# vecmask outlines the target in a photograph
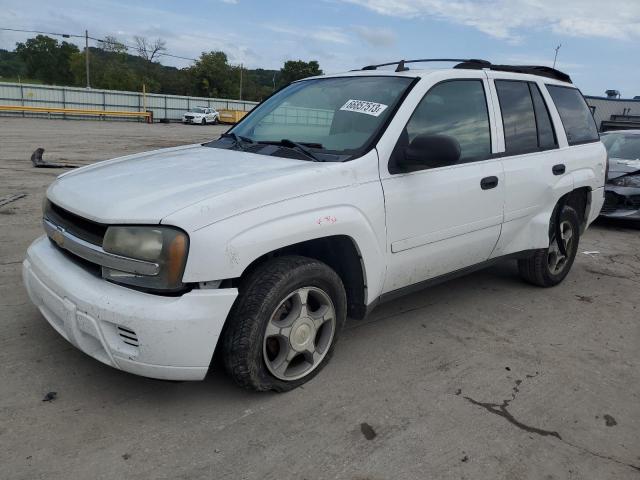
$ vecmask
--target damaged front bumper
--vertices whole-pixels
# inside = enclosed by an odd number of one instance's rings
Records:
[[[613,218],[635,220],[640,220],[640,189],[632,187],[619,187],[607,185],[605,189],[605,201],[601,211],[600,215],[607,218]]]
[[[212,289],[194,290],[177,298],[148,294],[110,283],[90,273],[54,247],[47,236],[35,240],[29,248],[23,266],[23,280],[32,301],[55,330],[68,341],[85,353],[98,360],[117,369],[148,377],[170,380],[201,380],[206,376],[216,344],[229,311],[237,295],[237,289]]]

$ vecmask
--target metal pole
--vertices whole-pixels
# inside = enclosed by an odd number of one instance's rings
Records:
[[[85,53],[86,75],[86,88],[91,88],[90,85],[90,81],[89,60],[89,56],[88,35],[88,30],[85,30]]]
[[[243,65],[241,62],[240,67],[240,84],[239,99],[242,100],[242,96],[243,78]]]

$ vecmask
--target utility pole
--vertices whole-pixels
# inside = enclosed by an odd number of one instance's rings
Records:
[[[241,62],[240,67],[240,85],[239,96],[239,100],[242,100],[242,96],[243,78],[243,65]]]
[[[559,49],[561,48],[562,44],[559,44],[555,49],[555,54],[554,58],[553,67],[555,69],[558,53]]]
[[[86,77],[86,87],[87,89],[91,88],[90,85],[89,59],[89,55],[88,34],[88,30],[85,30],[85,55]]]

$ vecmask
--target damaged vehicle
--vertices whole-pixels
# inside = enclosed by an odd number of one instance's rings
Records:
[[[640,221],[640,130],[623,130],[603,134],[601,138],[608,152],[609,158],[607,181],[605,187],[605,202],[601,212],[602,217]]]
[[[600,212],[604,199],[606,153],[585,100],[566,74],[549,68],[496,65],[481,60],[460,60],[453,68],[411,69],[407,67],[430,59],[369,66],[357,71],[298,80],[266,99],[226,133],[211,142],[142,153],[93,164],[59,176],[47,190],[43,216],[45,235],[32,242],[23,265],[23,278],[31,300],[57,332],[86,354],[117,369],[159,379],[200,380],[206,376],[216,349],[229,375],[241,386],[256,390],[287,391],[312,379],[329,361],[347,316],[360,320],[381,302],[508,258],[516,261],[522,278],[533,285],[549,288],[563,281],[572,267],[581,235]]]

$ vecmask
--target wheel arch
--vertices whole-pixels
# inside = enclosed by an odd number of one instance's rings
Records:
[[[568,193],[561,198],[559,202],[561,202],[568,206],[572,207],[578,214],[580,221],[580,234],[583,234],[587,227],[587,224],[592,201],[592,190],[588,187],[579,187]]]
[[[335,271],[341,279],[345,288],[347,299],[347,312],[350,317],[358,319],[364,318],[366,311],[366,303],[367,293],[366,274],[361,252],[354,239],[346,235],[333,235],[304,241],[281,247],[264,254],[252,261],[244,270],[239,278],[234,280],[234,283],[238,283],[258,266],[273,258],[288,255],[299,255],[315,259],[325,263]]]

